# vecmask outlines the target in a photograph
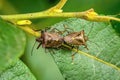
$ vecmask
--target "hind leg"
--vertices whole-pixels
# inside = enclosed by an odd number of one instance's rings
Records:
[[[74,57],[77,52],[78,52],[79,46],[75,46],[77,47],[73,46],[72,49],[75,48],[77,51],[73,53],[72,52],[71,58],[72,56],[72,63],[74,63]]]

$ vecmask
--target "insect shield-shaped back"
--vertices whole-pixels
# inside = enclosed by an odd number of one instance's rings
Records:
[[[57,48],[61,46],[63,42],[63,38],[57,33],[52,32],[48,32],[42,31],[41,33],[41,37],[36,39],[36,41],[40,43],[37,48],[39,48],[42,43],[42,47],[45,48]]]
[[[70,45],[74,46],[78,46],[83,45],[88,49],[86,43],[86,42],[88,39],[87,35],[86,37],[83,29],[82,31],[78,32],[74,32],[69,34],[64,37],[64,42]]]

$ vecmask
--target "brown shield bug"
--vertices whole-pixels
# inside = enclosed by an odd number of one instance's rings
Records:
[[[88,39],[87,35],[86,37],[85,34],[84,30],[81,30],[83,31],[69,33],[69,34],[64,37],[64,43],[71,46],[73,47],[71,48],[76,47],[77,47],[77,51],[79,47],[79,46],[84,45],[86,49],[87,48],[88,50],[86,43],[86,42]],[[72,56],[72,61],[74,59],[74,55],[77,53],[73,53]]]
[[[88,48],[86,43],[88,40],[88,36],[90,33],[92,29],[93,25],[93,23],[91,28],[90,31],[86,37],[85,32],[86,31],[82,30],[78,32],[74,32],[68,33],[65,37],[64,35],[63,41],[64,39],[64,44],[71,46],[73,49],[74,47],[77,48],[78,51],[79,46],[83,45],[88,51]],[[73,53],[72,56],[72,60],[73,60],[75,53]]]
[[[61,46],[63,42],[63,37],[62,37],[57,33],[53,32],[49,32],[41,31],[41,37],[37,38],[36,41],[40,43],[39,44],[37,48],[38,49],[42,43],[42,47],[45,48],[57,48]]]
[[[37,47],[37,49],[42,45],[43,48],[48,49],[56,48],[56,49],[62,46],[63,41],[63,37],[60,36],[62,35],[60,35],[56,32],[48,32],[45,30],[44,32],[42,29],[41,34],[41,36],[37,38],[36,37],[36,41],[33,46],[31,53],[32,56],[33,49],[35,45],[35,43],[38,42],[39,44]]]
[[[77,46],[84,45],[86,49],[87,48],[88,50],[86,43],[86,42],[88,39],[87,35],[86,37],[85,34],[84,30],[81,30],[83,31],[69,33],[69,34],[64,37],[64,42],[68,44],[68,45]]]

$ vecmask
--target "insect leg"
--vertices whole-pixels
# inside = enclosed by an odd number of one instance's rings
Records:
[[[55,53],[53,49],[51,48],[49,48],[47,49],[50,54],[51,54]]]
[[[54,32],[57,33],[61,35],[63,34],[63,31],[60,31],[59,29],[56,28],[53,28],[50,32]],[[57,30],[55,31],[55,30]],[[56,32],[57,31],[57,32]]]
[[[63,33],[67,32],[68,34],[72,32],[74,32],[74,30],[70,28],[67,27],[67,25],[63,24],[64,29]]]
[[[89,50],[86,44],[84,44],[84,47],[88,50]]]
[[[37,46],[37,50],[41,45],[43,43],[38,43],[40,44]]]
[[[72,63],[75,63],[73,62],[75,54],[79,51],[78,50],[79,46],[76,47],[77,51],[73,53],[72,54]],[[75,46],[71,47],[74,48],[75,48]]]
[[[33,50],[35,46],[36,42],[37,41],[35,41],[31,51],[31,55],[32,57]]]

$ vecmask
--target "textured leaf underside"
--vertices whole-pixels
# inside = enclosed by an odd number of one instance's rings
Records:
[[[61,72],[66,80],[120,80],[120,37],[115,31],[110,24],[106,23],[98,22],[92,22],[79,19],[72,18],[59,23],[53,26],[53,28],[55,27],[59,29],[59,30],[63,30],[63,24],[68,26],[68,27],[73,29],[74,31],[78,31],[85,30],[85,35],[87,35],[89,39],[87,42],[87,47],[88,45],[89,50],[87,50],[82,46],[78,49],[86,53],[91,56],[93,56],[93,58],[85,55],[83,54],[76,54],[74,58],[74,64],[72,64],[71,54],[75,52],[72,52],[72,51],[65,49],[67,50],[59,49],[61,50],[56,50],[56,54],[53,54],[55,61],[57,64]],[[97,57],[97,59],[94,58]]]

